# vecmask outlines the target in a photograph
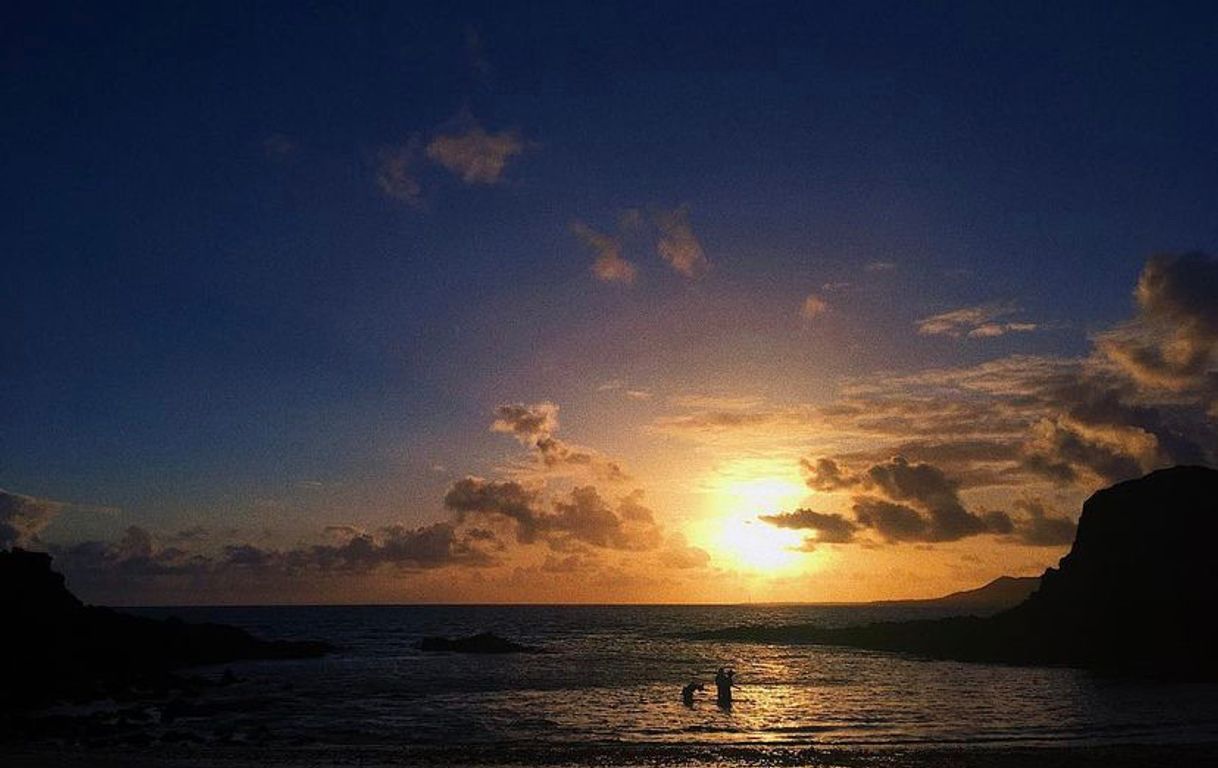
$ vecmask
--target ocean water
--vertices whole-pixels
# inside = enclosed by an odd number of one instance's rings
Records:
[[[302,746],[561,746],[568,743],[874,748],[919,745],[1018,746],[1204,742],[1218,740],[1218,686],[1103,678],[1078,670],[926,661],[890,654],[817,646],[778,646],[686,640],[681,633],[746,623],[777,624],[812,622],[835,625],[935,615],[910,608],[785,606],[608,606],[520,607],[419,606],[415,607],[306,607],[143,609],[142,614],[234,623],[265,637],[324,639],[341,648],[324,660],[227,664],[242,682],[208,690],[194,708],[173,720],[173,729],[196,729],[199,738]],[[492,656],[419,653],[412,644],[427,635],[461,636],[483,631],[547,649],[548,653]],[[737,698],[730,712],[715,705],[711,677],[720,664],[737,669]],[[691,708],[681,704],[680,688],[692,678],[707,683],[708,690]]]

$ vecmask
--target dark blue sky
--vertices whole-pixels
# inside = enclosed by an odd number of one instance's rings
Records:
[[[486,432],[487,412],[501,401],[550,399],[597,413],[589,433],[626,445],[611,408],[594,409],[599,386],[616,381],[662,393],[717,390],[818,403],[845,377],[977,363],[1004,354],[1079,355],[1089,350],[1088,334],[1130,316],[1136,275],[1153,252],[1213,251],[1218,240],[1218,6],[1208,3],[205,3],[9,3],[4,10],[0,142],[4,277],[0,291],[0,486],[33,495],[119,508],[136,520],[173,526],[197,517],[241,518],[251,501],[284,494],[306,481],[344,486],[344,513],[364,504],[384,518],[444,488],[430,467],[488,467],[504,446]],[[424,153],[436,137],[474,127],[520,144],[494,179],[471,183]],[[918,334],[915,323],[934,314],[1005,301],[1038,330],[982,341]],[[626,210],[648,222],[681,209],[711,266],[697,281],[671,271],[653,251],[654,230],[618,229]],[[639,276],[631,286],[596,281],[573,221],[619,237]],[[376,181],[393,149],[408,153],[417,200],[394,199]],[[811,292],[829,301],[823,332],[799,320],[799,306]]]

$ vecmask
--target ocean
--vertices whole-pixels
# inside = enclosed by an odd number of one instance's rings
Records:
[[[158,608],[137,611],[146,615],[235,624],[265,637],[321,639],[341,650],[319,660],[238,663],[199,671],[216,678],[227,668],[239,679],[235,684],[207,689],[200,699],[169,717],[150,711],[150,725],[194,742],[323,747],[469,747],[561,751],[567,745],[725,747],[817,747],[879,749],[925,744],[997,747],[1190,743],[1218,741],[1218,685],[1106,678],[1079,670],[928,661],[890,654],[829,647],[761,645],[688,640],[683,633],[742,624],[820,623],[828,625],[935,616],[934,612],[905,606],[438,606]],[[545,649],[547,653],[502,655],[424,654],[412,647],[424,635],[462,636],[484,631]],[[729,711],[715,705],[711,680],[717,666],[737,669],[736,701]],[[708,690],[689,708],[682,703],[680,689],[692,679],[705,682]]]

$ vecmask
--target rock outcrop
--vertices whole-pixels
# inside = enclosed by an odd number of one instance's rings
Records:
[[[426,652],[443,652],[477,654],[540,653],[541,649],[523,645],[488,632],[463,638],[429,637],[423,639],[416,644],[417,649]]]
[[[175,619],[155,620],[82,604],[66,587],[63,576],[51,569],[51,558],[45,554],[16,549],[0,552],[0,617],[4,617],[0,645],[7,669],[0,691],[0,710],[22,709],[62,699],[86,699],[98,696],[121,694],[136,686],[165,687],[172,671],[184,667],[252,659],[282,659],[320,656],[333,649],[321,642],[263,641],[236,627],[214,624],[191,624]]]

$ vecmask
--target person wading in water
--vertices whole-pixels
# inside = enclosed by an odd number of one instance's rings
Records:
[[[724,708],[730,708],[732,704],[732,690],[735,671],[731,669],[720,667],[717,672],[715,678],[715,682],[717,690],[717,703]]]

